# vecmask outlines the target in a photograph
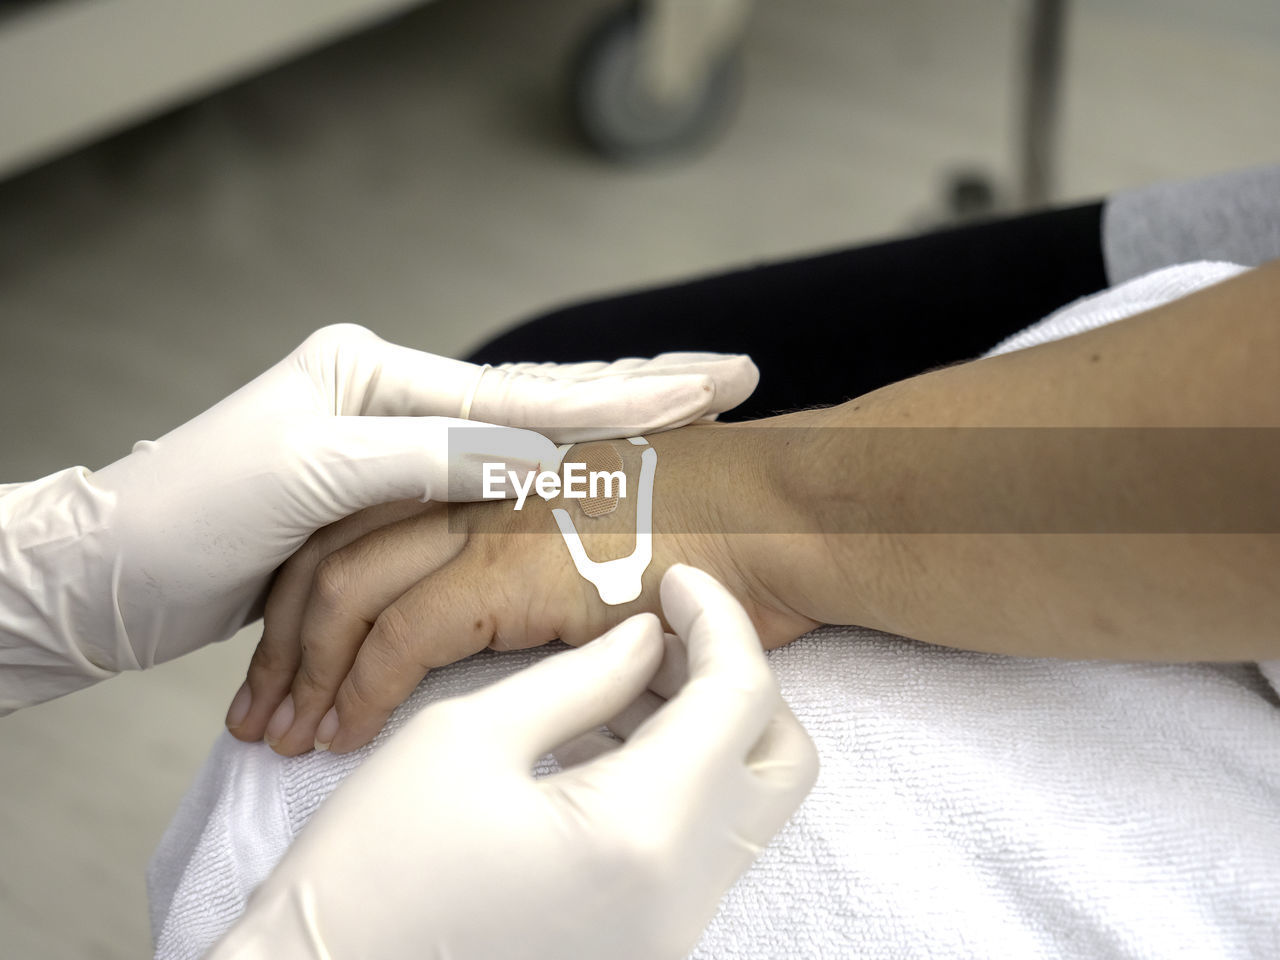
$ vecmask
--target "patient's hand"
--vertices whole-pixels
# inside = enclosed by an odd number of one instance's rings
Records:
[[[653,556],[637,601],[605,606],[593,585],[579,575],[550,511],[557,506],[568,510],[592,560],[606,560],[630,554],[635,544],[635,518],[641,449],[619,440],[611,443],[625,459],[628,495],[612,515],[586,517],[579,500],[528,498],[519,512],[512,500],[455,505],[404,502],[367,510],[319,532],[282,570],[268,602],[263,639],[249,669],[252,709],[231,732],[248,741],[265,736],[280,753],[294,756],[320,744],[342,753],[366,744],[430,669],[459,660],[485,647],[516,649],[559,639],[577,646],[641,610],[661,613],[657,587],[666,569],[681,562],[712,572],[744,604],[766,648],[782,645],[816,625],[781,601],[767,573],[785,554],[788,536],[733,531],[760,529],[759,517],[772,517],[771,529],[785,529],[790,507],[777,498],[755,449],[767,432],[717,424],[701,424],[649,438],[658,458],[653,498]],[[565,461],[580,459],[577,446]]]

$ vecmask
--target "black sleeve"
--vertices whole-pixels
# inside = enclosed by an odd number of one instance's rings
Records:
[[[751,354],[761,370],[761,384],[751,399],[726,419],[752,419],[802,407],[836,403],[935,367],[978,356],[1004,338],[1070,301],[1107,286],[1100,239],[1102,204],[1095,203],[948,229],[914,237],[749,268],[695,280],[566,306],[522,323],[476,350],[470,358],[477,362],[607,360],[679,350],[702,350]]]

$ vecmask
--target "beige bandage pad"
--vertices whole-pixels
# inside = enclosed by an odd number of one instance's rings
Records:
[[[577,447],[566,457],[566,461],[583,464],[588,477],[597,472],[618,472],[623,470],[623,459],[616,447],[607,442],[595,442]],[[603,495],[607,490],[602,482],[597,488],[600,496],[589,496],[579,502],[579,506],[587,517],[599,517],[611,514],[617,510],[619,503],[616,486],[609,497]]]

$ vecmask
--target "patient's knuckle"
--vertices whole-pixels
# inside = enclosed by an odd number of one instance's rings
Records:
[[[323,610],[330,611],[341,609],[348,604],[350,591],[352,587],[352,573],[351,566],[343,555],[339,553],[327,556],[318,563],[312,578],[312,598]]]
[[[288,568],[283,568],[271,586],[264,608],[264,630],[268,632],[282,630],[287,622],[297,612],[299,591],[295,588],[300,584],[306,584],[306,580],[297,580]]]
[[[313,699],[317,696],[332,692],[334,681],[319,670],[319,665],[315,660],[304,655],[294,679],[294,690],[295,694],[307,699]]]
[[[325,548],[325,531],[321,529],[314,532],[280,568],[280,574],[275,580],[276,589],[292,584],[304,589],[315,575],[316,568],[329,556],[329,550]],[[280,590],[272,589],[271,594],[279,594]]]
[[[283,565],[282,571],[291,571],[294,575],[310,573],[322,560],[328,552],[325,548],[325,529],[321,528],[310,536],[303,544]]]
[[[381,689],[365,671],[352,671],[341,686],[337,700],[338,713],[344,722],[351,716],[362,716],[381,706]]]
[[[385,666],[395,668],[402,667],[405,661],[412,660],[418,639],[417,630],[400,608],[394,605],[384,610],[376,619],[365,643],[362,653],[382,660]]]
[[[250,676],[277,675],[291,672],[294,668],[293,658],[286,655],[282,647],[264,637],[255,648],[250,661]]]

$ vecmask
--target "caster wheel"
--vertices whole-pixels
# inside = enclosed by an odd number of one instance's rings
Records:
[[[644,163],[690,152],[710,142],[726,125],[737,104],[741,81],[741,60],[738,50],[731,51],[709,66],[692,95],[680,102],[665,102],[648,94],[641,81],[639,57],[641,12],[634,5],[612,13],[588,34],[577,56],[571,77],[571,114],[581,136],[594,151],[611,160],[628,163]]]

